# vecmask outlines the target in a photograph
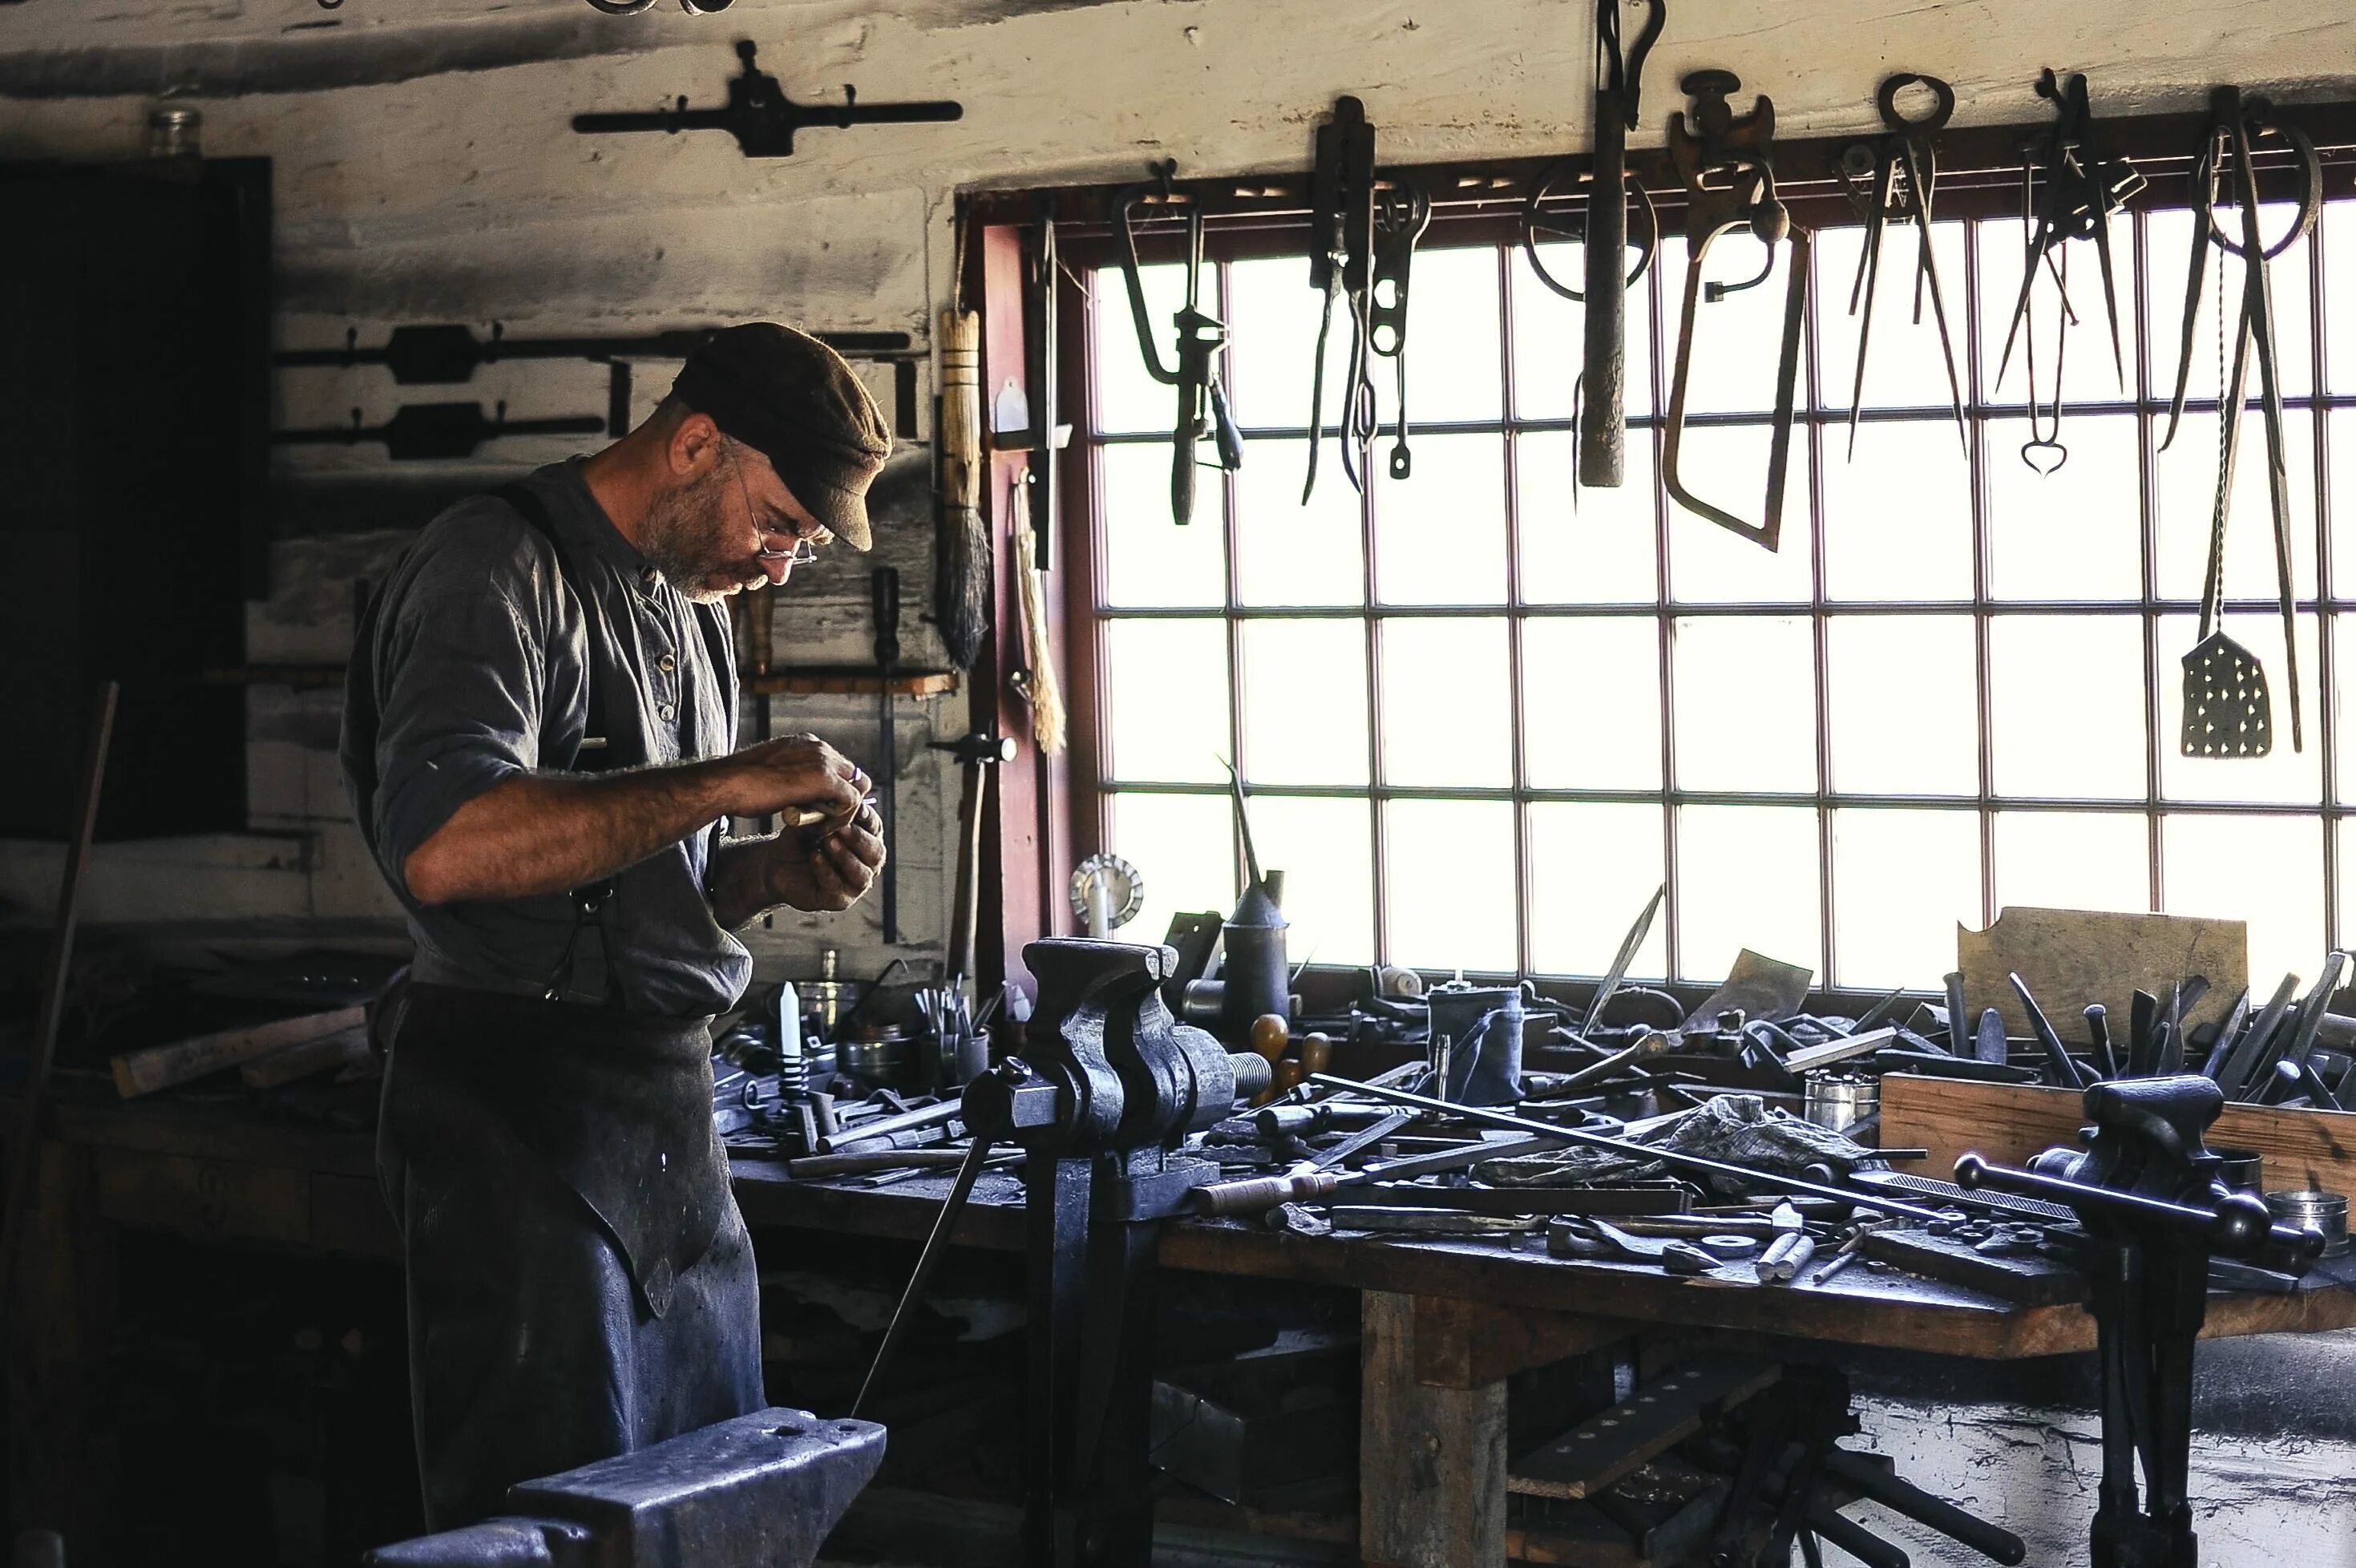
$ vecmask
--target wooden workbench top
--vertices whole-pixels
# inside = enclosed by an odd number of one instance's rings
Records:
[[[1744,1263],[1683,1279],[1645,1265],[1552,1258],[1534,1240],[1517,1247],[1494,1240],[1298,1236],[1237,1221],[1183,1221],[1167,1227],[1158,1254],[1164,1266],[1483,1305],[1518,1312],[1718,1329],[1990,1359],[2016,1359],[2092,1349],[2094,1322],[2076,1305],[2025,1307],[1961,1286],[1855,1265],[1825,1284],[1758,1285]],[[392,1230],[376,1194],[371,1135],[266,1120],[233,1103],[197,1105],[162,1101],[132,1104],[60,1103],[55,1126],[62,1140],[94,1151],[103,1216],[123,1224],[187,1232],[203,1239],[262,1240],[381,1256],[394,1251]],[[950,1182],[947,1171],[877,1186],[791,1181],[775,1158],[739,1155],[733,1159],[735,1191],[748,1223],[919,1240],[929,1232]],[[2295,1294],[2211,1295],[2204,1337],[2356,1327],[2356,1256],[2334,1262]],[[1024,1236],[1021,1182],[1007,1173],[982,1176],[954,1238],[963,1245],[1019,1251]]]

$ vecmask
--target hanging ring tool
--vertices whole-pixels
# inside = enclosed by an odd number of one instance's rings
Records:
[[[1773,109],[1770,99],[1760,94],[1750,114],[1737,118],[1727,100],[1741,84],[1732,72],[1701,70],[1684,78],[1679,86],[1693,101],[1692,113],[1673,114],[1667,134],[1671,157],[1687,189],[1687,266],[1675,371],[1662,458],[1663,485],[1682,506],[1773,552],[1778,546],[1794,415],[1795,391],[1810,251],[1810,231],[1794,222],[1777,195],[1772,159]],[[1705,295],[1704,263],[1714,241],[1730,231],[1745,228],[1762,242],[1765,259],[1758,274],[1740,283],[1707,285],[1710,302],[1758,285],[1772,274],[1776,245],[1788,242],[1790,267],[1778,364],[1776,402],[1762,516],[1755,525],[1690,493],[1682,481],[1679,467],[1698,306]]]
[[[1204,246],[1204,213],[1199,200],[1179,195],[1173,187],[1175,161],[1158,166],[1155,180],[1126,187],[1114,198],[1114,216],[1121,242],[1120,262],[1142,362],[1154,380],[1179,391],[1173,429],[1171,495],[1173,521],[1181,525],[1191,522],[1195,495],[1196,445],[1207,436],[1215,440],[1222,468],[1232,472],[1242,465],[1241,437],[1229,413],[1224,389],[1212,370],[1228,338],[1224,323],[1201,309],[1200,293]],[[1147,199],[1170,207],[1183,203],[1186,209],[1185,302],[1173,318],[1176,330],[1174,366],[1163,366],[1142,289],[1131,209]]]
[[[1623,483],[1625,433],[1625,291],[1649,269],[1658,241],[1658,218],[1642,181],[1633,181],[1646,231],[1633,268],[1625,270],[1628,245],[1626,134],[1639,125],[1642,64],[1666,21],[1665,0],[1646,0],[1648,16],[1632,48],[1622,53],[1619,0],[1598,0],[1594,149],[1590,169],[1575,177],[1590,187],[1584,221],[1567,229],[1545,224],[1542,206],[1570,169],[1562,164],[1542,175],[1526,207],[1522,242],[1534,273],[1554,293],[1584,305],[1582,368],[1578,389],[1578,484],[1615,489]],[[1537,249],[1540,234],[1565,235],[1584,242],[1585,288],[1575,290],[1550,275]]]
[[[1392,479],[1408,479],[1412,470],[1408,434],[1406,341],[1411,260],[1416,247],[1430,220],[1430,201],[1419,183],[1405,178],[1378,193],[1374,210],[1375,250],[1365,337],[1368,350],[1394,361],[1397,398],[1394,444],[1388,455],[1387,470]],[[1362,451],[1361,472],[1367,471],[1373,429],[1370,420]]]
[[[2259,661],[2221,629],[2223,542],[2252,358],[2257,364],[2267,449],[2269,491],[2295,750],[2303,750],[2286,456],[2269,263],[2314,229],[2321,196],[2320,160],[2306,134],[2274,119],[2271,103],[2227,86],[2213,92],[2211,124],[2190,177],[2194,220],[2179,366],[2163,449],[2173,439],[2184,405],[2195,322],[2209,246],[2212,242],[2243,262],[2243,295],[2233,328],[2232,368],[2221,387],[2219,466],[2198,642],[2185,657],[2185,701],[2180,748],[2187,756],[2262,757],[2272,750],[2270,700]],[[2294,222],[2272,247],[2262,237],[2254,162],[2258,142],[2276,139],[2294,152],[2297,195]],[[2217,187],[2230,166],[2240,231],[2238,242],[2217,221]],[[2227,328],[2219,304],[2221,352]]]
[[[1932,228],[1937,158],[1916,139],[1933,135],[1949,123],[1956,102],[1953,89],[1941,79],[1906,71],[1884,79],[1876,96],[1879,114],[1889,132],[1875,147],[1873,185],[1858,267],[1847,308],[1852,317],[1861,313],[1848,426],[1849,456],[1854,456],[1883,237],[1891,221],[1913,223],[1919,239],[1912,321],[1920,326],[1926,283],[1946,370],[1956,431],[1968,456],[1969,442],[1962,389],[1933,244]],[[1899,94],[1914,86],[1929,90],[1937,101],[1931,113],[1911,120],[1900,111]]]
[[[2024,171],[2025,187],[2042,173],[2043,197],[2031,204],[2027,263],[2001,356],[1997,379],[2001,382],[2015,340],[2027,317],[2031,291],[2040,264],[2051,270],[2053,252],[2067,239],[2091,239],[2095,242],[2101,267],[2116,373],[2124,389],[2124,360],[2119,328],[2115,270],[2108,223],[2147,183],[2128,160],[2103,158],[2090,140],[2092,124],[2086,77],[2075,73],[2062,85],[2050,68],[2043,72],[2035,91],[2057,106],[2057,123],[2039,141]]]
[[[1372,273],[1375,137],[1359,99],[1345,95],[1336,100],[1332,119],[1318,128],[1312,194],[1313,235],[1310,284],[1323,295],[1313,366],[1307,468],[1301,499],[1306,506],[1314,489],[1322,435],[1325,366],[1335,303],[1346,298],[1352,321],[1352,392],[1345,396],[1345,411],[1355,397],[1356,371],[1362,362],[1366,296]]]

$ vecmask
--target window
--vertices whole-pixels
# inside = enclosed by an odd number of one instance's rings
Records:
[[[2325,313],[2326,296],[2356,300],[2356,203],[2341,203],[2274,271],[2288,432],[2306,750],[2293,752],[2259,415],[2247,416],[2224,564],[2230,631],[2262,660],[2273,687],[2278,747],[2264,761],[2188,760],[2178,752],[2181,656],[2192,646],[2218,454],[2216,293],[2204,301],[2184,428],[2162,452],[2190,217],[2152,209],[2115,224],[2126,388],[2116,384],[2091,253],[2079,258],[2064,376],[2066,464],[2046,478],[2026,467],[2021,354],[1997,385],[1997,359],[2022,263],[2019,220],[1941,222],[1935,239],[1973,417],[1958,441],[1930,315],[1912,322],[1913,235],[1890,231],[1854,454],[1847,419],[1857,328],[1846,308],[1860,231],[1819,230],[1782,552],[1772,555],[1666,500],[1654,471],[1685,256],[1674,240],[1630,301],[1628,485],[1574,492],[1570,447],[1579,309],[1540,285],[1518,248],[1495,244],[1419,252],[1408,344],[1413,478],[1352,491],[1329,433],[1312,502],[1300,504],[1318,296],[1299,256],[1214,263],[1204,285],[1233,332],[1225,372],[1248,449],[1230,481],[1205,469],[1194,525],[1173,527],[1168,507],[1170,392],[1142,372],[1117,269],[1092,275],[1081,459],[1093,501],[1094,621],[1103,710],[1096,767],[1101,842],[1141,867],[1149,895],[1137,929],[1157,936],[1173,911],[1227,908],[1239,883],[1223,759],[1241,768],[1262,863],[1285,869],[1294,961],[1594,976],[1657,885],[1670,897],[1633,972],[1708,983],[1749,945],[1849,988],[1929,984],[1952,965],[1955,924],[1980,925],[2009,903],[2229,915],[2249,921],[2253,974],[2311,970],[2327,943],[2356,937],[2356,897],[2340,869],[2351,818],[2333,665],[2356,627],[2356,306]],[[1687,481],[1739,513],[1755,512],[1762,487],[1781,282],[1702,310]],[[1156,320],[1176,306],[1175,269],[1148,269]],[[2051,306],[2040,295],[2040,385],[2051,376]],[[1334,418],[1345,318],[1329,360],[1326,419]],[[1712,269],[1755,263],[1756,248],[1730,238]],[[1377,361],[1381,467],[1394,393]]]

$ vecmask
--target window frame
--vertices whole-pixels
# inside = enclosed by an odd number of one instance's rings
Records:
[[[2339,794],[2332,618],[2356,607],[2332,592],[2329,414],[2356,399],[2328,390],[2322,230],[2316,234],[2308,283],[2315,390],[2285,402],[2286,416],[2311,422],[2313,471],[2293,480],[2315,485],[2316,594],[2297,606],[2319,630],[2313,676],[2302,671],[2321,772],[2320,800],[2272,802],[2171,800],[2162,784],[2160,619],[2197,607],[2158,596],[2152,422],[2167,406],[2141,338],[2127,395],[2069,407],[2072,419],[2115,413],[2136,422],[2139,595],[2116,600],[2023,601],[1991,596],[1987,476],[1993,462],[1984,421],[2019,413],[2019,404],[1987,401],[1977,353],[1965,356],[1971,419],[1971,597],[1942,601],[1827,599],[1823,535],[1826,434],[1847,419],[1820,401],[1821,333],[1843,329],[1841,311],[1821,312],[1812,287],[1804,367],[1810,383],[1796,419],[1810,459],[1785,514],[1808,531],[1812,553],[1808,599],[1769,603],[1679,603],[1672,590],[1667,527],[1679,510],[1653,477],[1655,601],[1625,605],[1531,605],[1522,598],[1517,441],[1505,443],[1506,592],[1499,604],[1460,607],[1385,605],[1376,596],[1371,495],[1357,498],[1365,553],[1364,602],[1330,607],[1240,606],[1234,479],[1206,473],[1202,496],[1218,499],[1226,601],[1217,607],[1146,608],[1107,605],[1101,545],[1102,450],[1168,437],[1093,429],[1094,318],[1077,281],[1087,268],[1113,262],[1105,190],[976,197],[976,215],[1025,221],[1042,199],[1056,209],[1067,274],[1059,288],[1062,402],[1076,429],[1062,467],[1061,596],[1072,722],[1066,824],[1074,860],[1107,846],[1111,790],[1217,796],[1225,786],[1119,779],[1108,772],[1104,630],[1110,618],[1217,618],[1226,635],[1230,755],[1243,756],[1243,626],[1255,619],[1355,619],[1367,636],[1368,783],[1348,787],[1252,785],[1253,794],[1368,800],[1376,953],[1387,958],[1384,803],[1397,798],[1508,800],[1515,813],[1517,973],[1533,974],[1529,807],[1554,800],[1656,804],[1663,812],[1667,972],[1679,987],[1678,916],[1677,808],[1690,804],[1783,804],[1815,812],[1822,981],[1847,990],[1837,969],[1834,811],[1851,809],[1967,810],[1976,823],[1982,920],[1996,914],[1995,812],[2005,810],[2084,810],[2143,817],[2149,902],[2158,908],[2165,885],[2163,824],[2169,817],[2210,814],[2308,818],[2321,829],[2326,940],[2341,938],[2338,822],[2356,812]],[[2093,800],[1996,792],[1990,703],[1989,628],[1997,617],[2089,613],[2138,617],[2146,686],[2144,790],[2140,798]],[[1954,614],[1973,623],[1977,789],[1964,795],[1880,795],[1836,789],[1830,758],[1829,622],[1875,614]],[[1812,643],[1815,788],[1807,791],[1699,790],[1676,786],[1673,627],[1682,618],[1740,614],[1804,617]],[[1536,789],[1527,779],[1522,639],[1532,618],[1652,617],[1660,639],[1662,786],[1655,790]],[[1510,786],[1456,790],[1382,783],[1381,622],[1449,614],[1503,618],[1507,632],[1514,746]],[[2127,238],[2121,304],[2149,299],[2151,248],[2145,214],[2184,207],[2184,174],[2208,119],[2196,113],[2101,122],[2109,146],[2131,156],[2151,184],[2113,236]],[[1183,183],[1208,212],[1205,262],[1220,270],[1247,256],[1302,254],[1297,175]],[[1442,192],[1426,247],[1510,239],[1528,186],[1567,160],[1526,159],[1409,170]],[[2019,138],[2037,124],[1952,132],[1941,138],[1940,216],[2017,217]],[[1836,178],[1791,178],[1792,169],[1830,168],[1858,136],[1779,143],[1783,191],[1797,219],[1821,230],[1857,223]],[[1512,244],[1498,251],[1501,412],[1493,421],[1418,424],[1419,432],[1530,433],[1569,428],[1569,419],[1521,419],[1514,407]],[[2356,103],[2289,107],[2323,152],[2328,180],[2356,158]],[[1651,274],[1631,298],[1651,313],[1649,374],[1665,394],[1675,308]],[[1665,245],[1679,243],[1681,208],[1657,149],[1631,150],[1631,162],[1654,190]],[[1968,344],[1979,329],[1978,245],[1967,243],[1961,334]],[[1173,242],[1165,225],[1140,235],[1144,260],[1170,259]],[[1658,446],[1659,412],[1629,417],[1632,436]],[[2155,326],[2172,319],[2172,301],[2152,301]],[[1060,888],[1044,901],[1065,929]],[[2272,601],[2234,599],[2233,609],[2263,612]],[[1926,414],[1868,410],[1867,422]],[[2188,413],[2214,409],[2215,398],[2188,401]],[[1248,435],[1302,434],[1275,425]]]

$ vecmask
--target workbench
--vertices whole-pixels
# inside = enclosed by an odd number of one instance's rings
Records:
[[[1507,1529],[1505,1379],[1636,1336],[1812,1341],[2004,1360],[2092,1350],[2095,1324],[2078,1305],[2019,1306],[1962,1286],[1852,1267],[1823,1285],[1759,1286],[1744,1263],[1683,1279],[1641,1264],[1566,1260],[1494,1241],[1301,1236],[1237,1221],[1180,1221],[1165,1229],[1158,1255],[1163,1267],[1354,1289],[1363,1297],[1359,1552],[1365,1563],[1408,1566],[1549,1560],[1543,1544]],[[16,1474],[38,1486],[43,1466],[67,1467],[78,1449],[72,1381],[103,1333],[112,1228],[161,1230],[200,1241],[263,1243],[335,1256],[396,1258],[398,1240],[377,1189],[370,1133],[266,1121],[254,1108],[165,1100],[116,1105],[68,1098],[57,1106],[54,1140],[42,1150],[40,1208],[30,1232],[11,1355],[47,1430],[35,1444],[19,1412],[11,1442]],[[748,1224],[922,1240],[949,1185],[947,1172],[876,1187],[791,1181],[774,1159],[738,1156],[734,1188]],[[2203,1333],[2211,1337],[2356,1327],[2356,1259],[2339,1261],[2292,1294],[2213,1294]],[[985,1172],[953,1238],[965,1246],[1012,1251],[1023,1244],[1020,1183],[1012,1175]]]

